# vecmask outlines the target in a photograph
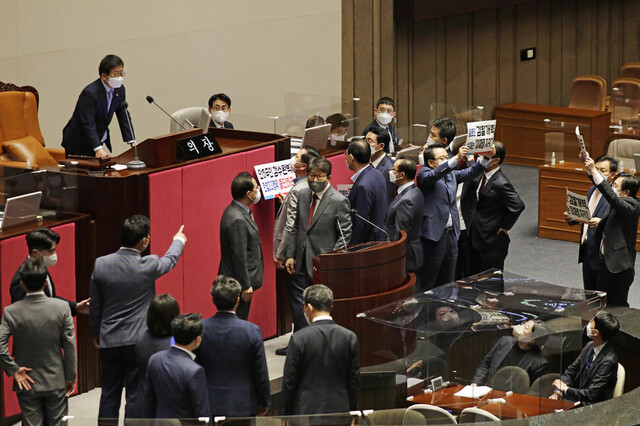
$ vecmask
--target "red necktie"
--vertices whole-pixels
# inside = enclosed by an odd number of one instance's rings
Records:
[[[312,199],[312,201],[310,207],[309,216],[309,220],[308,224],[310,227],[315,210],[316,205],[318,198],[316,194],[314,192]]]
[[[486,184],[487,180],[487,178],[485,174],[483,174],[483,176],[481,184],[479,190],[480,192],[483,189]]]

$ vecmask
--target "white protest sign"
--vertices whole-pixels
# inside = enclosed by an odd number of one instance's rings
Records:
[[[466,145],[467,145],[469,154],[485,154],[490,153],[493,144],[496,125],[496,120],[487,120],[485,121],[471,122],[467,123],[468,135],[467,134]]]
[[[293,186],[295,175],[291,170],[289,164],[290,160],[283,160],[281,161],[254,166],[255,171],[258,178],[259,184],[262,190],[263,199],[272,199],[278,195],[285,196]]]
[[[575,131],[577,137],[579,142],[580,146],[582,152],[586,152],[586,149],[583,136],[581,135],[579,130],[579,126],[576,126]]]
[[[348,197],[350,192],[351,187],[352,189],[353,184],[338,184],[336,190],[346,197]]]
[[[571,220],[583,223],[588,223],[591,218],[589,210],[587,196],[578,194],[573,192],[566,188],[567,199],[566,202],[566,210]]]

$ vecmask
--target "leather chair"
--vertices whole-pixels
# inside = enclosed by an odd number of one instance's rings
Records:
[[[45,167],[57,166],[65,157],[64,148],[46,148],[39,124],[38,117],[38,95],[36,89],[29,86],[19,87],[12,84],[0,82],[0,165],[9,167],[26,168],[28,161],[31,169],[39,169]]]
[[[634,78],[640,80],[640,62],[632,62],[625,64],[621,69],[621,78]]]
[[[188,108],[183,108],[175,112],[171,115],[174,120],[183,125],[187,129],[191,129],[193,124],[193,126],[198,126],[198,125],[203,107],[186,107]],[[175,121],[171,120],[170,125],[170,133],[175,133],[183,130]]]
[[[414,411],[421,413],[425,417],[427,424],[457,424],[456,418],[452,414],[440,407],[428,404],[415,404],[408,407],[407,412]]]
[[[365,418],[365,424],[376,425],[427,425],[426,420],[423,415],[416,411],[413,411],[402,408],[393,409],[377,410],[367,414]]]
[[[626,373],[625,369],[620,362],[619,364],[618,362],[617,380],[616,385],[614,389],[613,398],[614,398],[618,397],[622,395],[624,391],[624,386],[626,377]]]
[[[612,140],[609,144],[607,150],[607,154],[616,158],[623,163],[622,164],[617,171],[622,171],[622,166],[626,169],[635,169],[635,164],[634,153],[640,153],[640,139],[629,138],[623,137],[620,137]]]
[[[611,118],[613,124],[625,124],[626,122],[637,123],[640,110],[640,80],[633,78],[621,78],[616,80],[612,83],[609,109],[612,113]]]
[[[558,373],[550,373],[542,376],[535,380],[527,393],[529,395],[545,398],[547,398],[552,395],[555,389],[553,386],[553,381],[560,378],[561,375]]]
[[[495,421],[499,422],[500,418],[482,409],[475,407],[470,407],[463,410],[460,415],[458,419],[458,424],[469,423],[482,423],[486,422]]]
[[[572,93],[570,102],[568,106],[570,108],[575,108],[595,110],[604,110],[606,94],[606,80],[600,76],[594,75],[582,75],[574,78],[572,82]]]
[[[495,390],[504,391],[513,391],[514,393],[523,394],[527,392],[530,386],[530,380],[527,372],[522,368],[515,366],[507,366],[499,369],[491,379],[489,386]]]

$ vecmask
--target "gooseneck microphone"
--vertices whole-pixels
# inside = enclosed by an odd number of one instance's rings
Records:
[[[390,237],[387,231],[370,221],[358,214],[356,209],[351,209],[350,212],[352,218],[357,217],[377,229],[381,231],[386,235],[387,241],[388,242],[390,242]]]
[[[147,102],[155,105],[163,112],[174,122],[180,126],[183,130],[187,130],[187,128],[180,123],[175,119],[166,111],[154,101],[153,97],[152,97],[148,95],[146,98]]]
[[[344,244],[344,250],[347,250],[347,244],[340,221],[340,216],[337,214],[335,214],[335,218],[341,235],[341,238]]]
[[[129,127],[134,140],[134,159],[127,163],[127,167],[130,169],[142,169],[146,168],[146,164],[138,158],[137,145],[135,141],[135,134],[131,123],[130,116],[128,109],[128,103],[124,100],[121,105],[127,117]]]

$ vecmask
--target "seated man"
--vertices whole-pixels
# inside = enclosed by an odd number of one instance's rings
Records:
[[[339,113],[330,115],[326,119],[326,124],[331,124],[330,133],[330,139],[331,145],[335,146],[339,142],[343,143],[346,142],[347,134],[348,132],[349,122],[345,116]]]
[[[619,322],[615,316],[602,310],[586,327],[586,334],[592,341],[587,343],[579,356],[566,370],[560,378],[555,380],[553,384],[557,391],[549,399],[566,399],[572,401],[580,401],[584,406],[607,400],[612,398],[617,379],[618,360],[612,343],[608,343],[615,335],[619,328]]]
[[[219,93],[211,96],[208,101],[209,111],[212,117],[210,127],[234,129],[233,123],[226,121],[230,112],[231,100],[225,93]]]
[[[548,372],[549,364],[542,354],[539,346],[543,345],[547,332],[542,321],[529,320],[513,327],[512,332],[513,336],[502,336],[481,362],[473,378],[473,383],[479,385],[487,385],[493,376],[500,368],[510,366],[519,366],[527,372],[531,383]]]

